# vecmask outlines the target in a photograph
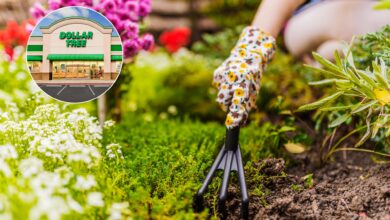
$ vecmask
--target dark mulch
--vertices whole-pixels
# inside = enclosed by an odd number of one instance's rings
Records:
[[[348,153],[348,157],[344,158],[339,154],[336,161],[325,164],[319,167],[312,166],[312,163],[299,163],[286,170],[283,159],[267,159],[254,163],[255,171],[266,175],[261,183],[250,179],[253,174],[253,169],[247,172],[247,186],[252,189],[257,184],[262,184],[262,191],[267,192],[263,197],[250,195],[250,219],[383,219],[390,220],[390,166],[386,165],[381,165],[372,163],[368,154],[354,153]],[[239,189],[234,184],[229,190],[230,197],[227,203],[228,209],[228,219],[239,219],[240,207]],[[304,184],[301,177],[309,173],[313,173],[314,185],[309,188],[302,187],[298,190],[293,186],[303,186]],[[210,206],[212,201],[207,201]]]

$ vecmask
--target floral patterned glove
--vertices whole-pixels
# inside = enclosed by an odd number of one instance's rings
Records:
[[[275,51],[275,40],[273,37],[259,29],[254,27],[246,27],[243,31],[236,45],[231,52],[229,58],[224,61],[222,65],[217,68],[214,73],[213,85],[217,87],[219,91],[216,101],[219,103],[224,111],[229,111],[225,123],[228,129],[238,126],[243,125],[246,121],[248,114],[251,109],[256,107],[255,102],[260,86],[260,79],[263,71],[273,56]]]

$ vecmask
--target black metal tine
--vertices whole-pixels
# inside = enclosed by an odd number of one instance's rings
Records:
[[[227,152],[227,157],[224,172],[222,184],[220,192],[219,200],[223,202],[224,201],[227,199],[228,188],[229,178],[231,170],[231,168],[233,157],[233,152],[229,150]]]
[[[245,180],[244,170],[240,148],[238,143],[239,137],[239,126],[231,129],[227,129],[226,134],[226,139],[225,144],[220,151],[208,173],[201,187],[198,191],[196,195],[195,202],[197,211],[201,211],[203,208],[203,195],[206,191],[208,186],[211,182],[214,176],[217,169],[223,169],[224,171],[220,192],[218,206],[218,210],[224,216],[221,218],[226,218],[226,210],[225,203],[227,199],[229,179],[231,171],[237,170],[238,177],[241,190],[242,203],[241,210],[241,217],[244,219],[248,219],[249,207],[249,199],[246,185]]]
[[[241,210],[241,217],[244,219],[248,219],[249,211],[249,198],[246,185],[244,169],[242,159],[241,151],[239,146],[236,152],[236,155],[238,172],[237,172],[240,185],[242,201]]]
[[[213,177],[225,153],[225,146],[223,146],[215,160],[203,183],[201,188],[199,189],[198,194],[198,195],[201,194],[203,195],[207,189],[208,185],[210,184]]]

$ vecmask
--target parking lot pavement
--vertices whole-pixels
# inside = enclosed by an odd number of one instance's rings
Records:
[[[61,84],[38,84],[39,87],[46,93],[52,97],[59,100],[67,102],[83,102],[91,100],[96,98],[105,92],[110,88],[111,84]]]

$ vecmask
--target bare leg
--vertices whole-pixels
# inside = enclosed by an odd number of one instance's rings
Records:
[[[289,21],[285,30],[284,37],[287,48],[295,57],[301,57],[313,51],[317,51],[328,58],[332,57],[333,49],[340,49],[343,41],[348,43],[354,35],[359,35],[379,30],[384,25],[389,24],[390,18],[390,13],[384,10],[378,11],[372,9],[376,2],[363,0],[334,0],[320,3],[293,17]]]

